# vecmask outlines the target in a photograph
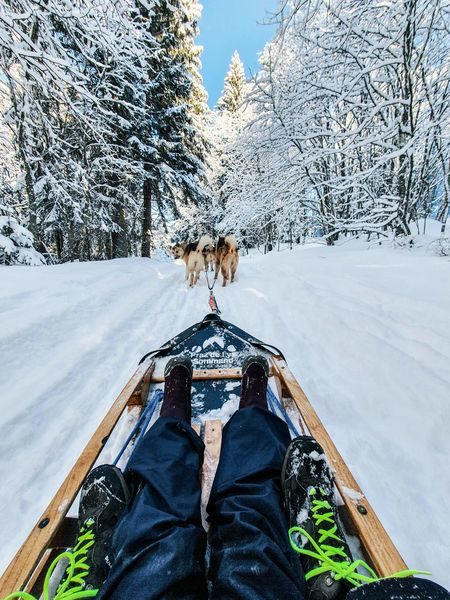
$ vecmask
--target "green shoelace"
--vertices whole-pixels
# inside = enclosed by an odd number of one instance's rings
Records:
[[[358,587],[367,583],[373,583],[383,579],[399,577],[403,578],[418,574],[432,575],[428,572],[415,570],[404,570],[383,578],[379,578],[371,567],[361,560],[350,562],[343,545],[339,547],[326,544],[327,540],[333,541],[344,544],[343,540],[336,535],[337,529],[332,508],[328,501],[313,499],[311,513],[320,535],[317,543],[304,528],[296,526],[289,529],[289,538],[291,546],[297,553],[310,557],[318,561],[319,566],[308,571],[304,576],[307,581],[323,573],[331,573],[335,580],[345,580],[351,587]],[[297,543],[300,536],[305,537],[311,546],[311,550],[306,549]],[[362,567],[369,575],[365,575],[357,572],[358,567]],[[319,528],[322,523],[330,524],[329,529]],[[309,492],[309,496],[316,495],[316,490],[312,487]],[[324,491],[320,491],[324,496]]]
[[[94,544],[94,535],[91,527],[93,523],[88,521],[87,526],[81,528],[77,543],[71,552],[63,552],[56,557],[51,564],[45,578],[43,589],[43,600],[78,600],[95,597],[99,590],[88,590],[84,589],[85,579],[89,571],[89,566],[86,561],[88,549]],[[54,596],[50,598],[50,580],[57,566],[63,560],[68,560],[68,564],[63,581],[59,586]],[[15,599],[28,600],[38,600],[36,597],[26,592],[19,591],[9,595],[3,600],[11,600]]]

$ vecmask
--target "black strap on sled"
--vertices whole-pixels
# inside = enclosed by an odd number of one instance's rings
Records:
[[[202,321],[193,325],[170,340],[157,349],[148,353],[142,357],[139,363],[140,364],[146,359],[150,357],[160,356],[169,354],[176,346],[196,333],[200,329],[207,327],[213,322],[225,329],[230,333],[250,345],[285,359],[283,353],[276,347],[260,340],[252,336],[243,330],[233,324],[223,320],[217,313],[211,313],[206,315]]]

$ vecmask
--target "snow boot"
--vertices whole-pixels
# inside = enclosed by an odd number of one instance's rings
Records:
[[[187,357],[180,356],[170,359],[166,365],[164,373],[165,377],[164,396],[160,414],[161,417],[169,416],[181,419],[190,423],[191,421],[191,388],[193,368],[191,360]]]
[[[268,410],[267,400],[266,396],[269,371],[267,359],[260,355],[250,355],[243,360],[242,367],[242,374],[241,395],[239,408],[246,408],[252,406],[259,407],[263,409]]]
[[[112,536],[116,525],[123,511],[130,499],[129,491],[121,471],[117,467],[110,465],[104,465],[94,468],[88,475],[81,489],[79,512],[79,533],[76,544],[71,553],[74,562],[70,561],[64,578],[58,588],[56,597],[65,593],[64,598],[71,598],[70,593],[92,593],[100,588],[106,579],[111,566],[108,556]],[[74,563],[75,569],[71,570]]]
[[[299,553],[308,588],[308,600],[343,600],[351,589],[359,587],[364,584],[378,583],[380,579],[372,568],[362,560],[353,560],[338,518],[337,510],[334,500],[334,486],[332,476],[322,448],[313,437],[302,436],[293,440],[287,450],[282,470],[281,479],[284,502],[290,525],[289,536],[292,548]],[[388,576],[382,579],[409,577],[418,574],[430,576],[429,572],[408,569]],[[357,571],[362,568],[366,574]]]
[[[338,573],[342,571],[342,567],[348,567],[352,562],[351,554],[340,526],[334,501],[334,488],[331,473],[321,446],[311,437],[304,436],[293,440],[287,450],[282,470],[282,488],[285,507],[291,528],[289,532],[292,547],[299,553],[309,591],[308,600],[335,600],[344,598],[351,587]]]

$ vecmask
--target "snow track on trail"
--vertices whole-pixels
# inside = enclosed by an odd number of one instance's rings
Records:
[[[8,295],[1,299],[0,395],[2,399],[0,424],[1,540],[0,571],[4,568],[43,511],[100,422],[113,400],[136,367],[140,357],[191,323],[190,309],[179,300],[188,296],[177,269],[162,275],[157,264],[132,259],[128,261],[50,267],[39,271],[42,281],[35,277],[37,270],[31,272],[30,293],[15,294],[8,303]],[[20,269],[13,273],[13,269],[1,271],[7,277],[14,274],[18,277],[30,274],[30,270]],[[200,319],[204,312],[200,310],[196,315]],[[175,328],[168,327],[167,319]]]
[[[450,261],[400,250],[368,249],[351,245],[333,249],[316,247],[252,258],[247,271],[244,257],[238,287],[229,290],[225,301],[218,292],[219,304],[229,320],[283,349],[290,365],[331,435],[409,566],[432,571],[434,579],[449,587],[448,561],[450,544],[446,531],[450,523],[450,516],[442,516],[443,505],[450,496],[450,446],[448,432],[450,421],[450,316],[447,308],[450,295]],[[241,312],[235,307],[245,304],[243,294],[252,309]]]
[[[316,245],[263,256],[255,254],[241,259],[236,283],[223,289],[220,280],[214,290],[224,318],[260,338],[281,348],[310,400],[409,566],[432,571],[434,580],[450,588],[448,569],[450,516],[442,511],[450,494],[449,472],[450,322],[448,303],[450,296],[450,261],[421,253],[380,248],[369,250],[366,244],[351,243],[334,249]],[[2,483],[0,514],[0,571],[4,568],[49,501],[116,396],[134,370],[140,357],[203,317],[208,311],[208,291],[204,276],[197,287],[189,290],[184,282],[184,265],[139,259],[38,268],[10,268],[0,271],[5,283],[0,290],[0,475]]]

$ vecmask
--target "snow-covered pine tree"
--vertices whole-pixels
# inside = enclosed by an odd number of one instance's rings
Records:
[[[195,41],[199,34],[199,23],[202,11],[202,6],[198,0],[180,0],[183,7],[183,22],[180,23],[179,35],[180,45],[180,52],[184,59],[192,80],[191,85],[191,91],[189,97],[189,104],[194,115],[203,115],[207,110],[207,102],[208,96],[203,84],[203,80],[200,72],[201,68],[201,56],[203,49],[201,46],[196,45]]]
[[[130,9],[127,2],[119,2],[112,6],[107,3],[100,3],[97,13],[97,25],[101,32],[95,52],[96,62],[86,61],[85,72],[87,80],[86,86],[95,100],[83,99],[84,111],[93,116],[94,122],[92,127],[84,133],[85,165],[89,170],[89,185],[86,195],[85,204],[88,211],[88,226],[85,230],[87,250],[95,241],[99,251],[109,258],[127,257],[138,235],[136,228],[136,215],[139,210],[143,173],[141,157],[142,133],[141,122],[145,120],[145,81],[146,77],[144,51],[150,51],[144,45],[140,21]]]
[[[24,210],[25,201],[20,180],[20,169],[14,149],[14,137],[6,122],[4,122],[5,127],[0,130],[0,155],[2,159],[0,166],[0,265],[41,265],[46,263],[45,259],[34,247],[32,234],[27,228],[20,224],[20,216]],[[0,81],[0,114],[7,114],[10,107],[7,86]]]
[[[53,19],[54,30],[83,81],[83,90],[71,89],[70,102],[61,104],[64,118],[58,121],[58,136],[65,148],[65,158],[60,167],[65,177],[59,198],[55,193],[57,186],[53,183],[50,187],[54,201],[45,222],[54,229],[58,254],[63,259],[84,259],[127,256],[133,241],[137,235],[135,227],[139,193],[142,182],[142,167],[140,157],[138,125],[144,119],[145,101],[142,35],[127,2],[119,0],[113,5],[92,0],[78,14],[75,24],[68,21],[64,12]]]
[[[251,112],[246,101],[249,85],[245,79],[245,72],[243,64],[236,50],[233,55],[230,67],[225,79],[223,94],[217,103],[217,107],[209,117],[209,137],[210,145],[209,170],[208,176],[213,195],[212,209],[211,214],[213,228],[223,232],[230,231],[240,234],[239,219],[232,218],[230,223],[230,215],[224,210],[229,198],[229,187],[224,184],[231,179],[238,184],[239,176],[238,172],[242,166],[240,160],[235,152],[240,153],[236,146],[236,141],[240,137],[250,118]],[[236,180],[234,180],[234,172],[236,172]]]
[[[240,58],[238,51],[236,50],[233,54],[227,74],[225,78],[222,95],[219,99],[217,105],[220,110],[225,110],[231,113],[236,113],[243,101],[245,95],[246,79],[244,66]]]
[[[38,240],[52,242],[61,260],[84,259],[127,255],[129,242],[126,233],[129,224],[140,223],[136,218],[138,191],[142,184],[142,167],[139,136],[135,133],[136,125],[145,119],[144,71],[142,36],[131,14],[127,0],[118,0],[113,5],[96,0],[76,0],[77,10],[71,5],[50,0],[43,4],[28,0],[7,0],[0,28],[1,65],[9,97],[7,120],[14,134],[16,150],[23,170],[27,200],[26,219]],[[131,232],[137,237],[136,227],[131,226]],[[16,44],[15,39],[20,37],[22,44]]]
[[[24,173],[25,187],[28,203],[28,220],[30,229],[34,235],[38,234],[38,215],[39,191],[34,187],[42,176],[43,162],[41,158],[42,154],[47,152],[49,142],[53,138],[51,120],[56,98],[63,92],[61,86],[67,83],[67,71],[63,67],[69,67],[58,41],[53,38],[50,17],[55,8],[53,1],[40,5],[24,0],[7,0],[3,7],[3,18],[0,23],[2,31],[0,35],[1,43],[0,51],[1,69],[5,83],[8,88],[10,105],[7,119],[14,132],[17,151]],[[19,38],[21,43],[16,43]]]
[[[33,236],[31,232],[19,223],[17,219],[11,216],[11,209],[0,203],[0,265],[28,265],[37,266],[46,264],[44,257],[34,248],[33,241]]]
[[[184,221],[184,225],[178,223],[173,226],[179,231],[182,226],[187,233],[183,239],[200,236],[206,232],[213,233],[209,221],[209,213],[211,194],[207,183],[206,166],[210,150],[207,130],[210,110],[207,105],[208,96],[203,84],[201,73],[201,54],[204,49],[196,44],[196,39],[199,34],[199,23],[202,11],[202,7],[198,0],[181,0],[184,7],[184,20],[179,31],[180,51],[184,59],[191,78],[191,89],[188,100],[189,111],[194,135],[186,138],[186,148],[198,159],[199,170],[193,175],[196,185],[189,187],[187,196],[185,191],[181,192],[178,204],[179,220]],[[176,233],[174,238],[180,238]]]
[[[8,122],[7,116],[11,108],[7,85],[0,81],[0,119],[3,118],[0,122],[0,154],[1,158],[0,167],[0,205],[2,205],[6,213],[17,215],[24,209],[25,201],[20,179],[21,173],[14,145],[14,135],[13,130]]]
[[[204,167],[197,151],[196,132],[191,111],[194,86],[192,72],[194,64],[192,50],[188,48],[193,42],[192,34],[187,33],[192,23],[192,13],[195,3],[184,0],[156,0],[153,10],[149,12],[146,3],[136,0],[136,5],[143,20],[147,26],[147,34],[150,40],[156,40],[159,52],[146,55],[146,65],[148,77],[146,127],[150,144],[144,154],[144,201],[142,225],[142,256],[149,256],[151,247],[151,232],[155,221],[159,221],[167,232],[170,220],[180,216],[180,203],[196,204],[204,193],[200,181]],[[153,205],[158,211],[154,220]]]

